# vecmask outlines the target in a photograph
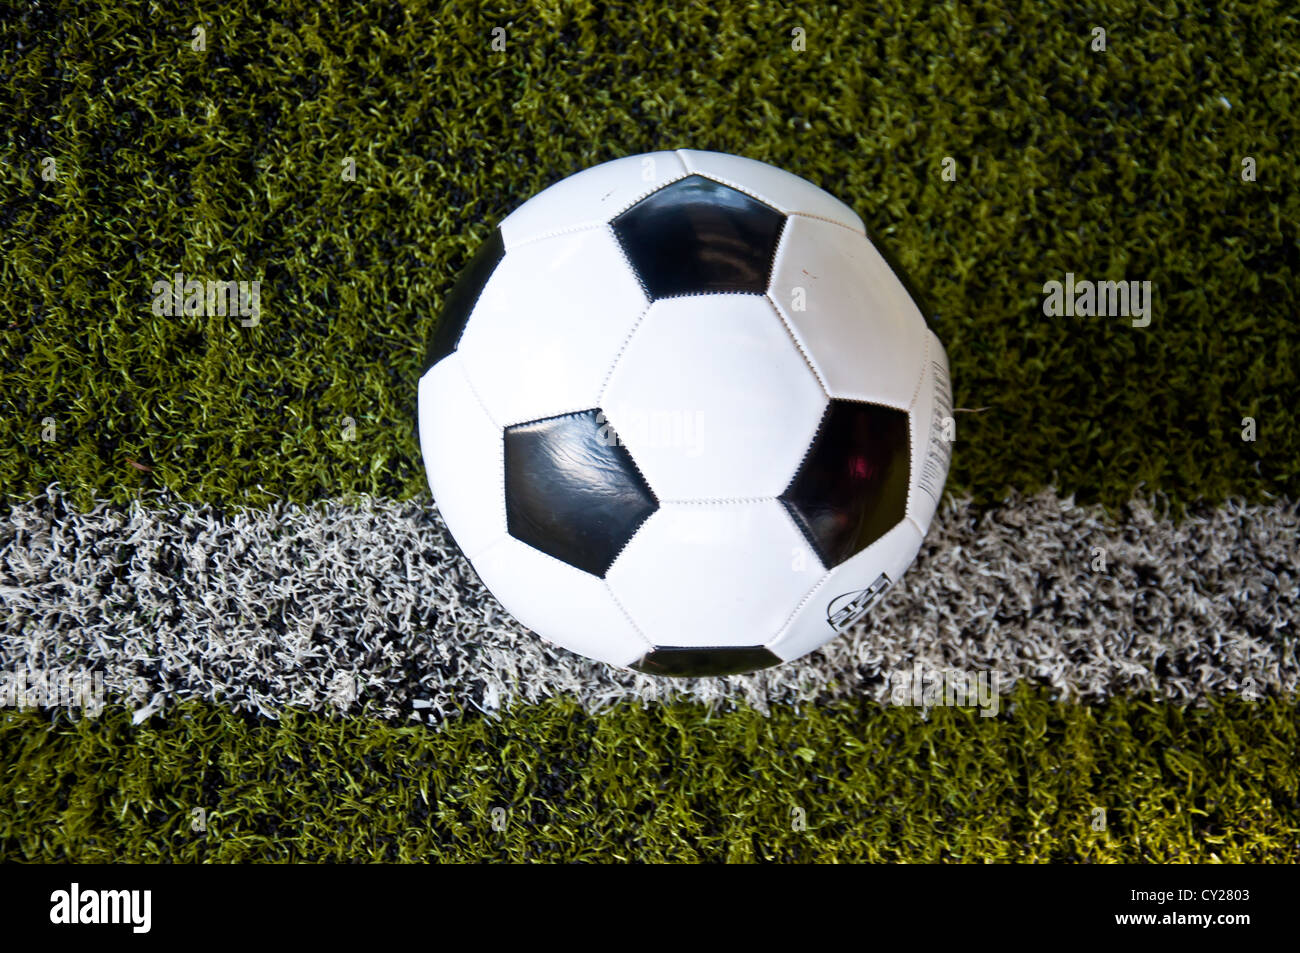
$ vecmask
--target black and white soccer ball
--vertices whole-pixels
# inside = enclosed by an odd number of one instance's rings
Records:
[[[935,513],[950,463],[950,402],[947,355],[900,278],[873,245],[856,213],[823,190],[773,166],[732,155],[682,150],[627,157],[582,171],[539,193],[507,217],[482,247],[448,297],[418,388],[420,440],[432,494],[457,544],[502,605],[526,626],[559,646],[612,664],[663,675],[724,675],[757,669],[813,651],[857,621],[912,562]]]

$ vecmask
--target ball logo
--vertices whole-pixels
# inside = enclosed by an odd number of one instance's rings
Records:
[[[827,607],[827,621],[835,632],[840,633],[861,619],[890,586],[892,581],[882,572],[879,577],[868,588],[843,594],[832,599]]]

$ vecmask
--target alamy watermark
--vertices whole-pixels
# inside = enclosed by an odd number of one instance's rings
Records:
[[[203,280],[187,277],[178,271],[171,281],[159,280],[152,287],[152,313],[158,317],[201,316],[240,316],[242,327],[256,327],[260,322],[260,280]]]
[[[1131,317],[1133,328],[1146,328],[1151,322],[1152,290],[1151,281],[1107,281],[1076,280],[1074,273],[1067,273],[1064,282],[1049,279],[1043,286],[1043,314],[1053,317],[1067,316]]]
[[[83,709],[87,715],[95,716],[102,712],[105,702],[103,674],[97,671],[41,670],[24,670],[15,672],[0,672],[0,708],[54,708]]]
[[[68,890],[54,890],[50,896],[51,908],[49,916],[50,923],[58,925],[128,925],[134,934],[150,933],[152,893],[149,889],[94,890],[81,888],[79,882],[72,882]]]
[[[970,672],[950,668],[926,669],[918,661],[912,668],[885,673],[891,702],[896,705],[930,708],[935,707],[979,707],[982,718],[997,716],[1000,703],[1000,674],[995,671]]]
[[[611,408],[609,417],[602,410],[595,419],[599,426],[598,439],[605,446],[615,446],[630,441],[633,447],[682,449],[688,457],[696,457],[703,453],[705,442],[705,413],[699,410],[634,408],[621,405]],[[611,419],[619,421],[616,430]]]

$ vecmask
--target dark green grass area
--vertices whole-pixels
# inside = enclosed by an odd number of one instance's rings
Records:
[[[155,861],[459,860],[650,861],[1007,861],[1294,862],[1300,855],[1300,734],[1294,702],[1225,700],[1212,709],[1187,709],[1129,699],[1092,707],[1060,703],[1021,687],[1012,709],[987,719],[972,709],[881,708],[873,704],[804,710],[708,712],[698,706],[623,707],[593,718],[568,701],[523,708],[501,719],[465,718],[438,730],[293,714],[280,722],[245,720],[220,707],[192,704],[136,729],[120,708],[77,724],[13,710],[0,717],[0,860]]]
[[[1294,79],[1300,28],[1291,4],[1100,4],[1082,14],[1068,4],[881,4],[777,9],[729,3],[660,8],[582,2],[531,6],[267,2],[73,4],[18,4],[0,18],[0,446],[0,490],[12,500],[59,481],[82,503],[164,485],[186,499],[223,502],[370,493],[407,497],[425,488],[412,421],[420,356],[456,272],[496,222],[536,190],[595,162],[669,146],[717,149],[764,159],[815,181],[853,205],[924,290],[952,360],[957,406],[989,410],[961,416],[950,489],[983,501],[1052,483],[1084,500],[1126,501],[1140,484],[1177,502],[1300,490],[1295,282],[1300,195],[1294,186],[1300,112]],[[1041,286],[1069,271],[1086,278],[1152,280],[1156,296],[1152,326],[1139,331],[1120,318],[1045,318]],[[152,283],[180,271],[193,278],[263,281],[261,324],[242,328],[237,318],[152,316]],[[1258,182],[1241,181],[1241,157],[1258,161]],[[1108,29],[1108,50],[1090,50],[1095,25]],[[1241,440],[1242,417],[1257,419],[1258,440]],[[943,157],[956,159],[957,181],[941,181]],[[206,52],[191,50],[195,26],[205,26]],[[40,178],[44,158],[56,160],[57,180]],[[505,28],[505,52],[490,49],[496,26]],[[345,158],[356,159],[356,182],[342,179]],[[806,51],[792,50],[795,28],[805,30]]]

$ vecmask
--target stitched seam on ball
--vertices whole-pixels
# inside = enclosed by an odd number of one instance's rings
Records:
[[[776,643],[789,629],[795,620],[822,587],[826,585],[833,574],[833,570],[825,570],[820,578],[790,614],[767,644],[771,645]]]
[[[911,413],[915,407],[918,400],[922,385],[930,366],[931,340],[933,336],[928,330],[925,339],[925,352],[921,366],[921,370],[915,385],[912,399],[908,406],[908,412]]]
[[[817,380],[823,392],[828,399],[832,397],[827,383],[812,361],[809,353],[799,338],[790,322],[786,318],[780,307],[771,295],[769,281],[769,291],[763,295],[767,302],[772,308],[785,331],[800,353],[805,364]]]
[[[597,396],[597,405],[603,410],[606,393],[613,375],[620,361],[630,345],[631,341],[641,326],[653,305],[653,301],[647,293],[647,304],[632,326],[610,364]]]
[[[598,579],[603,578],[592,573],[539,548],[515,535],[507,533],[507,537],[516,543],[525,547],[531,552],[541,556],[570,570],[592,576]]]
[[[475,561],[483,559],[490,553],[507,540],[514,538],[506,531],[492,539],[489,543],[471,555],[468,551],[462,549],[465,558],[469,563],[482,582],[482,575]],[[483,586],[487,588],[486,581]]]
[[[781,504],[780,508],[792,526],[804,536],[806,541],[810,541],[802,523],[802,518],[797,516],[793,504],[786,500],[778,498],[778,502]],[[833,567],[826,564],[828,560],[822,559],[820,551],[814,544],[812,553],[821,560],[825,571],[829,572]]]
[[[455,351],[453,355],[457,367],[469,390],[492,426],[498,430],[500,437],[497,441],[498,451],[498,460],[497,472],[499,476],[499,507],[500,525],[505,534],[509,536],[508,508],[506,504],[505,443],[505,428],[501,427],[488,409],[472,380],[468,369],[459,353]]]
[[[843,227],[858,235],[865,236],[865,224],[860,231],[857,226],[849,224],[833,218],[812,213],[795,210],[785,211],[776,202],[753,190],[735,181],[714,174],[692,169],[689,174],[698,175],[728,186],[766,204],[775,211],[787,217],[796,216],[818,220]],[[803,180],[809,185],[829,195],[831,194],[813,183]],[[687,165],[686,160],[682,158],[683,165]],[[682,150],[677,150],[679,157]]]
[[[905,407],[900,407],[894,404],[879,400],[871,400],[859,398],[847,397],[832,397],[833,400],[843,403],[860,404],[870,406],[874,406],[895,411],[895,412],[908,414],[911,411]]]
[[[614,220],[628,211],[642,201],[660,190],[692,174],[684,167],[686,163],[682,162],[683,170],[671,178],[659,182],[647,190],[641,193],[616,213],[610,216],[609,221],[611,228]]]
[[[790,214],[784,210],[775,202],[752,189],[737,182],[713,173],[696,170],[690,170],[688,165],[688,175],[697,175],[701,177],[727,186],[760,202],[775,212],[783,216]],[[687,165],[686,160],[682,159],[683,165]]]
[[[803,455],[795,469],[789,485],[778,498],[787,514],[795,524],[823,565],[828,570],[834,568],[830,559],[812,533],[811,528],[797,511],[793,503],[784,498],[784,492],[788,492],[798,478],[807,462],[823,435],[831,414],[832,404],[828,401],[812,437],[809,441]]]
[[[615,446],[621,446],[625,451],[644,487],[655,504],[656,511],[660,505],[660,501],[649,481],[644,474],[627,444],[620,440]],[[642,525],[654,513],[653,509],[637,526],[629,536],[627,542],[620,548],[619,555]],[[615,429],[614,434],[618,435]]]
[[[768,263],[764,286],[765,293],[770,290],[775,272],[777,259],[782,249],[783,241],[788,231],[788,216],[783,215],[781,221],[780,228]]]
[[[499,424],[487,406],[469,374],[469,368],[465,367],[465,362],[458,352],[455,356],[457,368],[478,405],[478,410],[484,412],[487,422],[495,427],[500,436],[497,442],[497,466],[499,494],[496,501],[500,504],[496,515],[500,515],[500,529],[510,537],[510,511],[506,505],[506,428]],[[468,552],[464,558],[470,558]]]
[[[906,516],[912,510],[913,490],[914,477],[918,475],[913,472],[913,454],[916,448],[913,446],[912,429],[910,425],[911,415],[909,411],[909,417],[907,431],[908,441],[909,445],[908,450],[908,462],[909,466],[908,475],[908,485],[907,498],[904,511]]]
[[[617,607],[638,637],[646,644],[649,649],[653,651],[656,647],[641,630],[629,612],[614,592],[612,587],[607,579],[602,579],[603,584],[611,599]]]
[[[699,297],[739,296],[744,297],[761,297],[766,296],[766,292],[739,291],[733,290],[722,291],[684,292],[669,294],[661,294],[654,298],[655,301]]]
[[[603,581],[607,575],[644,525],[660,508],[658,500],[655,500],[656,506],[637,523],[617,551],[600,577]],[[648,482],[646,486],[653,498],[653,490],[649,490]]]
[[[580,224],[544,232],[507,246],[506,254],[519,249],[546,239],[569,234],[575,234],[596,229],[606,224],[598,219]]]
[[[655,299],[639,270],[634,265],[621,237],[611,221],[605,226],[612,238],[629,272],[635,279],[648,303],[647,308]]]
[[[685,162],[674,151],[675,156],[681,164],[683,170],[674,177],[655,185],[647,191],[639,195],[624,208],[602,220],[598,219],[580,225],[554,230],[537,235],[506,247],[507,252],[554,236],[584,231],[604,226],[612,231],[613,220],[658,190],[688,175]],[[614,236],[618,245],[622,247],[615,231]],[[632,274],[636,274],[635,268]],[[505,235],[503,230],[503,240]]]
[[[581,416],[599,408],[584,407],[571,411],[561,412],[548,414],[543,417],[529,419],[509,424],[502,428],[503,430],[526,426],[560,418]]]
[[[861,229],[857,226],[830,217],[807,212],[797,211],[787,213],[788,217],[797,217],[815,220],[838,226],[844,228],[861,237],[866,237],[865,226]]]
[[[497,472],[499,476],[499,499],[500,507],[499,514],[502,527],[506,535],[509,536],[509,508],[507,502],[506,463],[505,433],[503,428],[500,438],[497,442],[498,452],[498,463]]]
[[[821,546],[812,534],[811,530],[803,519],[797,512],[793,504],[782,498],[778,498],[782,508],[800,532],[825,570],[829,571],[836,567],[823,551]]]
[[[764,497],[742,498],[712,498],[690,499],[665,499],[659,501],[661,506],[672,505],[719,505],[756,504],[769,502],[780,499],[778,496],[766,496]]]
[[[912,424],[920,392],[930,366],[931,334],[927,332],[923,359],[912,399],[908,409],[909,475],[905,514],[913,511],[915,478],[917,474],[913,472],[917,462],[913,458],[913,452],[916,448],[912,446]],[[931,413],[931,420],[924,422],[926,440],[922,442],[922,446],[927,446],[931,435],[933,413]],[[922,424],[918,421],[918,430]]]
[[[818,424],[801,457],[792,477],[790,485],[793,485],[794,481],[802,471],[823,433],[831,412],[832,405],[829,401],[824,409]],[[786,489],[779,498],[783,497],[784,492],[789,491],[789,484]]]
[[[458,353],[456,363],[468,388],[483,412],[488,418],[490,423],[498,429],[502,429],[482,399],[470,376],[468,368],[464,364]]]
[[[556,411],[539,418],[530,418],[513,421],[503,424],[503,430],[508,430],[517,427],[522,427],[560,418],[581,416],[591,412],[604,410],[598,405],[594,406],[586,404],[574,408]]]

